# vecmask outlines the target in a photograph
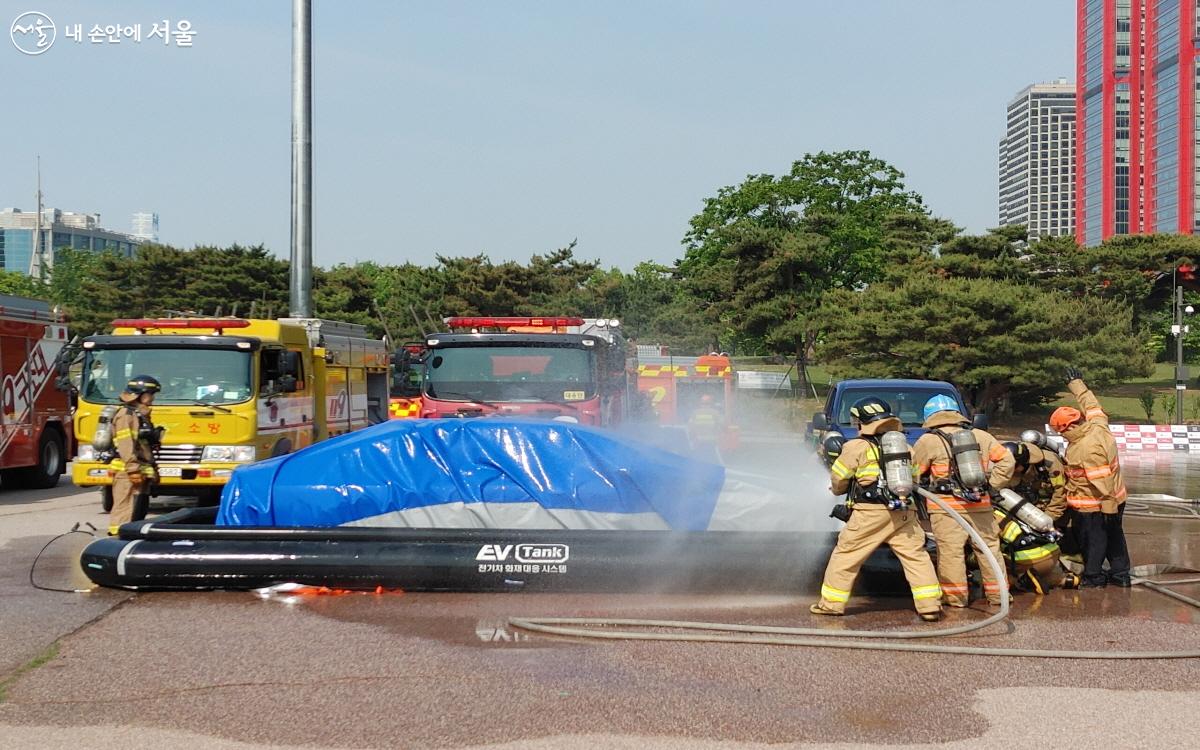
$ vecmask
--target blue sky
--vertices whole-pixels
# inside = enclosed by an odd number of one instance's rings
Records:
[[[1008,100],[1027,83],[1074,76],[1074,1],[1021,0],[992,3],[935,0],[552,2],[314,1],[314,259],[320,266],[360,260],[430,263],[436,253],[523,260],[578,238],[577,255],[627,269],[643,260],[670,262],[681,255],[680,239],[704,198],[754,172],[782,173],[805,152],[865,148],[897,165],[935,213],[976,232],[996,223],[997,148]],[[175,245],[261,243],[286,258],[289,240],[291,4],[288,0],[112,3],[0,0],[4,30],[22,11],[41,10],[58,24],[58,39],[46,53],[32,58],[0,39],[5,114],[0,120],[0,205],[32,210],[36,154],[41,154],[46,204],[67,210],[101,212],[104,225],[127,232],[133,211],[158,211],[163,240]],[[190,50],[146,38],[152,22],[189,20],[196,35]],[[142,23],[142,43],[91,44],[86,35],[93,25]],[[64,37],[65,25],[83,24],[82,44]]]

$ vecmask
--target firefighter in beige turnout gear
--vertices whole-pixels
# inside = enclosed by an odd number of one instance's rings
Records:
[[[814,614],[842,615],[860,568],[876,548],[883,544],[889,545],[901,563],[910,586],[916,610],[924,620],[935,621],[941,617],[941,591],[933,565],[925,548],[925,534],[919,523],[916,508],[910,498],[900,502],[881,487],[881,468],[880,436],[903,427],[885,402],[876,398],[865,398],[855,403],[850,410],[853,421],[859,425],[859,437],[845,442],[840,453],[831,465],[831,491],[836,495],[849,492],[847,506],[852,509],[826,568],[819,601],[810,608]]]
[[[1067,440],[1065,463],[1066,483],[1064,492],[1072,527],[1077,531],[1083,554],[1084,567],[1081,588],[1101,587],[1111,584],[1126,588],[1131,586],[1129,551],[1123,530],[1123,520],[1127,491],[1122,477],[1117,445],[1108,427],[1109,421],[1098,400],[1085,383],[1079,370],[1071,366],[1067,372],[1068,387],[1079,403],[1079,409],[1067,406],[1060,407],[1051,414],[1049,425]]]
[[[1004,488],[1010,480],[1015,466],[1014,457],[989,432],[971,427],[954,399],[940,394],[930,399],[925,406],[923,427],[930,431],[918,438],[913,450],[913,469],[915,478],[968,521],[978,532],[997,560],[1002,558],[998,535],[999,531],[991,503],[990,490]],[[942,587],[944,602],[952,607],[966,607],[969,601],[969,588],[965,551],[969,536],[946,512],[928,500],[931,526],[938,546],[937,574]],[[1001,587],[989,565],[981,565],[984,592],[989,603],[999,606]],[[953,442],[964,446],[974,443],[974,451],[961,453],[963,460],[955,461]],[[955,437],[960,431],[970,434]],[[982,559],[983,553],[977,550],[977,556]]]
[[[130,379],[120,397],[122,405],[112,419],[113,441],[116,455],[109,466],[116,471],[112,486],[113,500],[108,531],[110,535],[116,535],[120,526],[130,521],[143,519],[147,511],[151,484],[157,480],[153,448],[158,439],[158,432],[150,420],[151,407],[156,393],[162,389],[160,383],[153,377],[142,375]]]

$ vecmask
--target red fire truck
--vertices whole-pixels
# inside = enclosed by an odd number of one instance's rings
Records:
[[[55,387],[58,354],[67,343],[67,329],[64,316],[44,301],[0,294],[0,372],[3,378],[0,397],[0,473],[6,488],[47,488],[56,486],[65,467],[72,434],[69,395]]]
[[[718,426],[720,448],[724,453],[736,449],[739,441],[739,432],[734,420],[736,387],[732,363],[727,355],[714,353],[700,356],[673,356],[666,349],[655,346],[639,346],[637,354],[637,390],[652,412],[657,423],[664,425],[689,425],[700,408],[712,410],[722,415]]]
[[[543,317],[462,317],[446,318],[447,333],[430,334],[423,343],[401,346],[393,356],[393,378],[389,412],[393,418],[413,417],[430,418],[485,416],[491,414],[559,418],[584,424],[609,426],[621,422],[629,411],[631,388],[625,342],[617,320],[557,316]]]

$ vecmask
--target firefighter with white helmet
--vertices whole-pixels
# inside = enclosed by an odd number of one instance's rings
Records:
[[[989,433],[973,427],[962,413],[956,400],[946,395],[936,395],[925,403],[923,427],[929,431],[919,438],[913,448],[913,472],[919,481],[971,524],[997,559],[1001,559],[997,522],[992,509],[991,492],[1005,487],[1011,478],[1016,459]],[[931,501],[927,501],[931,525],[938,547],[937,571],[945,603],[954,607],[965,607],[969,602],[969,588],[966,564],[965,547],[971,537],[947,513]],[[990,565],[982,565],[983,589],[989,604],[999,605],[1001,586]]]
[[[122,524],[130,521],[143,519],[147,513],[151,483],[157,480],[153,450],[161,439],[161,428],[155,428],[150,419],[151,409],[155,396],[161,389],[161,384],[153,376],[139,375],[129,380],[120,396],[122,404],[112,419],[112,438],[116,454],[109,466],[115,470],[112,487],[113,501],[109,522],[109,535],[115,535]]]
[[[842,615],[860,568],[880,544],[889,544],[901,564],[910,586],[916,610],[923,620],[934,621],[941,617],[941,591],[933,565],[925,548],[925,535],[918,521],[918,513],[914,502],[909,448],[901,429],[902,425],[887,403],[878,398],[866,397],[850,407],[851,421],[859,427],[859,435],[841,445],[827,439],[823,446],[827,455],[840,448],[840,453],[831,464],[831,491],[836,495],[848,493],[847,504],[835,508],[834,515],[846,522],[826,568],[819,601],[810,608],[811,613],[823,615]]]
[[[1004,447],[1015,457],[1014,473],[995,510],[1000,530],[1000,543],[1016,586],[1041,594],[1052,587],[1074,588],[1078,583],[1078,576],[1064,569],[1060,562],[1062,551],[1060,543],[1065,525],[1065,474],[1063,464],[1056,454],[1041,447],[1045,442],[1044,436],[1033,430],[1025,430],[1018,441],[1004,443]]]

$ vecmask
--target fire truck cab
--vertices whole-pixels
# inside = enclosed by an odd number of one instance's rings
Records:
[[[101,487],[104,507],[111,505],[112,466],[92,445],[92,439],[105,408],[119,405],[121,392],[129,378],[145,372],[163,381],[153,408],[154,423],[167,429],[162,445],[155,449],[160,479],[154,491],[172,495],[194,495],[215,503],[234,469],[243,464],[287,454],[317,442],[383,421],[387,382],[387,356],[384,342],[370,337],[361,325],[309,318],[255,319],[229,318],[158,318],[113,321],[113,334],[92,336],[83,341],[82,377],[75,426],[80,449],[72,470],[76,485]]]
[[[613,425],[623,420],[627,412],[629,383],[624,340],[616,320],[569,317],[479,317],[448,317],[445,322],[449,332],[429,335],[420,349],[410,344],[398,351],[394,358],[391,417],[454,418],[494,415],[553,418],[593,425]]]

